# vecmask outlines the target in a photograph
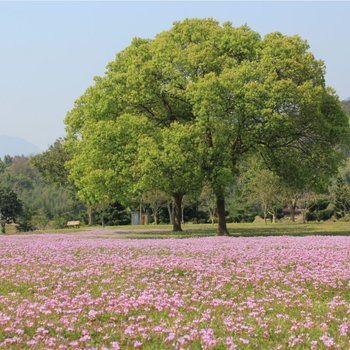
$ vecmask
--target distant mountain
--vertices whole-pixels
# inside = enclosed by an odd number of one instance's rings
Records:
[[[343,101],[342,102],[343,107],[345,111],[349,114],[350,114],[350,97],[348,98]]]
[[[0,157],[2,158],[6,155],[14,156],[17,155],[24,155],[26,156],[34,154],[40,153],[41,151],[38,147],[23,139],[17,137],[13,137],[5,135],[0,135]]]

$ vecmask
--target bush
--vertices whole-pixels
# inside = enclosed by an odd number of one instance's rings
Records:
[[[32,231],[36,228],[33,225],[31,221],[32,219],[32,212],[28,210],[25,210],[17,220],[17,228],[16,226],[17,231],[22,232],[27,232]]]
[[[44,212],[39,212],[41,213],[34,214],[32,217],[31,222],[32,226],[38,229],[44,230],[47,226],[49,222],[49,220],[47,216]]]
[[[334,213],[334,210],[332,209],[323,209],[325,210],[313,211],[308,211],[306,214],[306,221],[325,221],[331,219]]]
[[[334,210],[330,209],[327,209],[319,211],[318,216],[318,220],[324,221],[328,220],[333,216],[334,212]]]
[[[341,222],[350,222],[350,214],[346,214],[338,220]]]
[[[315,212],[312,212],[308,211],[305,216],[305,220],[308,222],[311,221],[315,221],[317,220],[317,216]]]
[[[97,223],[98,222],[102,223],[102,215],[103,217],[105,226],[106,225],[126,225],[131,223],[131,216],[126,207],[122,206],[120,203],[116,202],[116,203],[110,205],[106,208],[104,210],[96,211],[95,215],[95,219]]]
[[[65,227],[68,220],[65,217],[57,216],[53,219],[52,225],[54,229],[60,229]]]

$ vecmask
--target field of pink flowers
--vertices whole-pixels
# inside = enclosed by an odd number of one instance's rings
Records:
[[[350,345],[350,237],[307,237],[209,238],[129,240],[106,239],[59,234],[0,237],[0,349],[7,349],[275,349],[348,349]]]

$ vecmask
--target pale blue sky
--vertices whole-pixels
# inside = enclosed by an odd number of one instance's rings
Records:
[[[23,138],[44,149],[57,138],[64,135],[64,127],[63,120],[67,111],[71,109],[75,99],[79,97],[92,82],[94,75],[103,75],[106,64],[113,59],[116,53],[126,47],[134,36],[152,38],[156,33],[170,28],[172,22],[189,17],[213,17],[221,22],[230,21],[237,26],[245,23],[262,35],[272,31],[279,31],[285,34],[298,34],[308,41],[315,56],[324,60],[327,67],[327,84],[335,88],[342,100],[350,96],[350,2],[171,2],[147,2],[0,2],[0,133]]]

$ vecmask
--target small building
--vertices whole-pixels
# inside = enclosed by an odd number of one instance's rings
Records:
[[[131,225],[148,225],[150,222],[150,215],[147,213],[141,213],[141,218],[140,216],[140,212],[136,211],[132,211],[134,212],[131,212]]]

